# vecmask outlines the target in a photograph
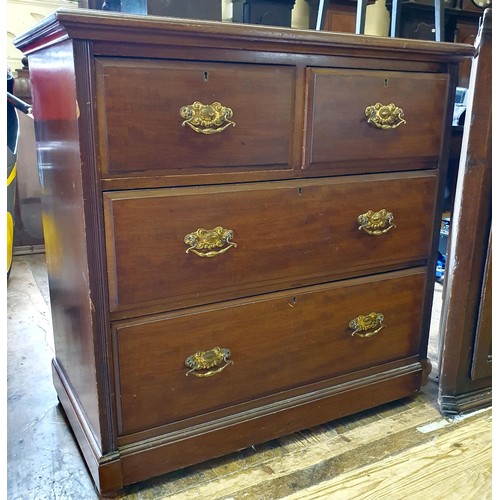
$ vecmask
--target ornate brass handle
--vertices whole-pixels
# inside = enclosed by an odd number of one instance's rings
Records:
[[[184,120],[181,126],[189,125],[195,132],[208,135],[223,132],[229,125],[236,126],[235,122],[231,121],[233,114],[231,109],[224,106],[220,102],[215,102],[209,105],[202,104],[201,102],[195,101],[193,104],[184,106],[180,110],[180,115]]]
[[[203,228],[199,228],[194,232],[190,233],[185,236],[184,241],[189,247],[186,251],[186,253],[192,252],[201,257],[213,257],[224,253],[232,247],[236,247],[238,245],[231,241],[234,235],[232,230],[219,226],[211,230],[207,230]],[[221,248],[221,250],[213,250],[216,248]]]
[[[378,102],[374,105],[368,106],[365,110],[365,114],[368,119],[368,123],[371,123],[377,127],[385,130],[396,128],[407,122],[403,119],[404,113],[402,109],[398,107],[393,103],[387,105],[383,105]]]
[[[380,313],[373,312],[367,315],[361,315],[354,319],[349,322],[349,326],[353,331],[351,335],[353,336],[356,335],[362,338],[367,338],[372,336],[378,333],[378,332],[387,325],[383,324],[384,319],[384,315]]]
[[[358,229],[363,230],[368,234],[377,236],[388,232],[391,228],[395,228],[396,226],[393,222],[394,217],[392,213],[387,211],[386,209],[384,209],[375,212],[371,210],[358,216],[357,221],[360,225]]]
[[[208,377],[213,376],[225,369],[228,365],[233,364],[233,361],[229,359],[231,355],[231,351],[226,348],[215,347],[208,351],[199,351],[185,359],[185,366],[191,369],[186,373],[186,377],[191,374],[198,377]],[[209,369],[219,366],[224,362],[224,365],[214,370]]]

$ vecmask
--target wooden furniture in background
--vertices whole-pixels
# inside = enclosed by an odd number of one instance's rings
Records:
[[[233,22],[276,26],[287,27],[291,27],[292,11],[295,4],[295,0],[232,0],[233,15],[232,18]]]
[[[491,271],[492,257],[491,237],[492,183],[492,64],[491,31],[491,10],[487,10],[476,43],[478,52],[472,63],[471,83],[458,176],[457,189],[450,232],[450,239],[446,271],[441,329],[442,341],[439,374],[439,404],[443,413],[460,413],[491,404],[492,394],[492,281]]]
[[[55,347],[54,384],[99,491],[109,493],[135,482],[419,392],[429,373],[427,348],[442,197],[458,64],[475,52],[470,46],[331,33],[80,11],[59,10],[15,42],[29,56],[37,134],[40,174],[44,189],[44,222]]]
[[[91,9],[148,15],[163,16],[196,19],[221,21],[222,17],[222,11],[221,0],[78,0],[79,7],[85,9]]]
[[[347,33],[356,33],[356,26],[357,0],[325,0],[324,19],[322,23],[322,30],[329,31]],[[318,11],[320,4],[320,0],[306,0],[309,5],[309,29],[316,29]],[[367,0],[366,5],[374,4],[376,0]]]
[[[434,0],[400,0],[398,7],[397,24],[396,27],[393,19],[391,23],[391,36],[414,39],[431,40],[436,40],[436,29]],[[443,41],[450,42],[473,44],[478,31],[480,18],[483,10],[478,8],[474,9],[468,9],[466,2],[473,3],[469,0],[461,0],[443,0],[444,11],[443,26]],[[467,88],[470,72],[470,59],[461,63],[458,86]],[[392,1],[388,0],[388,8],[392,13]]]

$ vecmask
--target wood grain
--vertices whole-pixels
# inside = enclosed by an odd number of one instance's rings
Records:
[[[472,426],[460,426],[448,433],[434,436],[429,442],[418,445],[405,452],[389,457],[374,464],[366,466],[284,498],[288,500],[308,500],[330,498],[346,500],[357,499],[401,498],[410,499],[433,498],[472,498],[484,500],[490,499],[492,494],[492,479],[491,456],[492,451],[491,432],[491,420],[487,418],[477,418]],[[450,478],[450,471],[453,471],[453,478]]]
[[[417,393],[427,369],[426,347],[439,219],[437,204],[442,192],[455,79],[460,61],[472,55],[473,47],[457,45],[108,13],[75,9],[59,10],[14,42],[29,55],[41,175],[44,186],[45,226],[55,342],[55,385],[82,449],[95,476],[99,492],[108,494],[124,486]],[[354,141],[348,148],[352,159],[344,170],[300,170],[308,115],[307,67],[328,68],[348,86],[342,75],[364,73],[363,93],[369,94],[371,78],[384,82],[386,73],[406,75],[390,98],[415,93],[422,82],[430,118],[409,130],[426,138],[422,146],[414,136],[400,148],[386,140],[384,154],[362,152],[371,141]],[[202,142],[168,113],[197,99],[222,102],[241,116],[222,142]],[[235,363],[208,384],[185,376],[184,359],[196,351],[235,345]],[[234,231],[235,247],[213,259],[200,258],[187,248],[183,238],[200,228],[214,229],[217,225]],[[341,334],[350,318],[387,309],[388,328],[371,342],[351,346]],[[396,227],[375,239],[359,229],[358,215],[383,209],[393,212]],[[396,323],[399,343],[387,334]],[[320,99],[320,108],[334,98],[329,95]],[[426,74],[421,81],[407,74]],[[345,150],[338,158],[346,164]]]
[[[311,101],[308,111],[308,138],[306,151],[309,155],[305,160],[305,168],[320,169],[325,172],[334,171],[336,166],[348,162],[351,167],[351,173],[359,173],[375,167],[399,170],[408,162],[413,169],[435,167],[440,153],[443,125],[443,115],[447,99],[448,75],[441,74],[387,71],[371,71],[311,68],[308,72],[308,90]],[[393,129],[382,130],[367,122],[364,109],[377,103],[384,105],[394,104],[403,110],[405,122]],[[394,160],[390,165],[386,160]],[[424,101],[425,109],[421,108]]]
[[[418,261],[425,263],[428,258],[434,210],[437,178],[434,172],[299,181],[109,193],[104,194],[110,294],[110,306],[115,318],[173,309],[321,282],[350,273],[366,274],[367,270],[380,270],[380,266],[408,267]],[[225,253],[208,259],[187,251],[184,237],[200,228],[211,230],[218,226],[232,230],[235,246]],[[383,209],[393,213],[395,227],[380,236],[370,235],[359,229],[358,216],[370,210],[378,211]],[[256,210],[262,210],[262,218],[256,217]]]
[[[97,96],[101,144],[102,169],[105,177],[126,173],[138,175],[176,174],[181,169],[187,174],[245,170],[291,169],[291,151],[294,122],[295,84],[295,68],[288,66],[228,64],[208,62],[181,62],[100,58],[96,60],[97,72]],[[181,108],[192,104],[196,101],[209,105],[217,101],[234,112],[231,121],[235,124],[218,133],[209,135],[197,133],[188,126],[182,126]]]
[[[117,350],[115,357],[119,366],[119,385],[116,389],[123,416],[123,433],[149,428],[195,415],[199,415],[247,401],[251,401],[267,395],[280,393],[288,388],[305,386],[309,383],[415,355],[419,352],[420,318],[425,284],[425,268],[418,272],[385,274],[383,279],[348,281],[332,286],[306,288],[291,291],[273,299],[255,298],[233,306],[214,307],[204,312],[195,311],[163,320],[159,317],[117,326]],[[205,379],[187,375],[183,360],[198,351],[207,351],[217,346],[230,349],[233,363],[218,375]],[[373,311],[383,313],[386,327],[373,337],[365,338],[353,336],[349,324],[350,320]],[[148,363],[140,362],[145,357]],[[304,387],[303,393],[311,389]]]

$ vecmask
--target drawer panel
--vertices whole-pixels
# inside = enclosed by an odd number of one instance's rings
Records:
[[[418,354],[426,275],[423,268],[410,271],[402,271],[374,277],[311,287],[238,301],[215,308],[202,308],[179,315],[164,315],[150,320],[122,322],[113,329],[118,360],[117,389],[122,426],[121,433],[125,434],[176,421],[263,397],[288,389]],[[355,327],[349,322],[372,313],[382,314],[384,318],[370,329],[360,332],[367,337],[353,335]],[[186,359],[200,351],[215,363],[211,368],[194,370],[187,377]],[[227,361],[216,358],[214,347],[231,350]],[[195,376],[215,371],[213,376]]]
[[[337,178],[192,188],[177,188],[104,194],[110,304],[112,311],[129,310],[128,315],[135,309],[145,307],[144,313],[167,310],[305,285],[375,270],[380,266],[398,265],[427,259],[431,240],[437,177],[434,172],[424,173]],[[375,235],[360,228],[359,216],[370,211],[378,212],[384,209],[393,215],[392,225],[387,223],[383,234]]]
[[[305,168],[347,171],[351,173],[422,168],[429,168],[429,163],[436,167],[440,153],[447,100],[448,74],[408,73],[404,72],[320,69],[308,68],[308,80],[309,108],[307,120],[307,139]],[[366,115],[366,109],[371,106],[374,114],[371,118]],[[387,108],[391,104],[400,109]],[[378,102],[382,107],[376,106]]]
[[[182,174],[290,168],[294,118],[296,69],[292,67],[243,64],[223,64],[199,62],[142,61],[102,58],[96,62],[97,78],[98,114],[101,141],[100,145],[103,176],[130,174],[141,175]],[[220,106],[207,107],[219,102]],[[205,106],[196,106],[195,101]]]

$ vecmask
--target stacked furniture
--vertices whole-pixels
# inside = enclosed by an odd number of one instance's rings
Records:
[[[475,43],[477,51],[472,63],[471,81],[464,127],[464,138],[461,151],[456,194],[450,231],[449,262],[446,271],[440,331],[441,335],[442,353],[439,370],[440,379],[438,400],[441,411],[446,414],[459,414],[490,405],[492,401],[492,330],[493,326],[492,301],[492,11],[488,8],[484,14],[480,29]]]
[[[43,186],[44,227],[56,353],[52,368],[58,395],[100,492],[107,495],[126,485],[419,392],[430,370],[426,355],[443,192],[458,64],[475,53],[473,46],[85,11],[59,10],[14,42],[29,56],[40,174]]]

